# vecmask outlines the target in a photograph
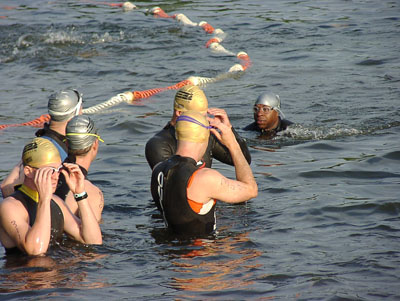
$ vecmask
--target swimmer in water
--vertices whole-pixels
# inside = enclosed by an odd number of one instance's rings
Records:
[[[101,217],[104,206],[104,199],[102,191],[87,178],[89,168],[97,156],[99,145],[99,141],[104,142],[98,134],[98,131],[92,119],[86,115],[80,115],[72,118],[68,123],[66,129],[66,134],[68,150],[68,156],[65,162],[78,164],[85,178],[84,182],[85,190],[88,195],[87,199],[96,217],[97,221],[101,222]],[[78,204],[74,199],[72,192],[69,192],[65,199],[68,206],[75,215],[80,216]]]
[[[22,185],[18,186],[14,193],[0,202],[0,240],[5,249],[7,254],[21,252],[31,255],[41,255],[46,253],[50,245],[60,241],[64,232],[70,237],[79,242],[87,244],[102,244],[102,237],[100,228],[95,216],[88,202],[84,182],[84,176],[78,165],[70,163],[61,164],[61,160],[58,149],[47,138],[36,137],[23,148],[22,159],[25,177]],[[79,208],[81,219],[75,216],[64,202],[55,193],[60,172],[64,175],[70,189],[74,196]]]
[[[257,131],[262,133],[268,136],[268,138],[273,138],[277,133],[281,131],[286,130],[289,125],[294,124],[290,121],[282,118],[283,114],[280,107],[281,102],[279,96],[271,93],[266,92],[261,94],[257,99],[255,103],[253,108],[254,114],[254,122],[244,128],[244,130],[251,131]]]
[[[60,154],[62,161],[64,161],[67,156],[68,150],[65,143],[66,139],[65,132],[67,123],[75,116],[82,114],[82,94],[75,90],[71,89],[66,89],[56,93],[51,94],[48,101],[48,112],[50,116],[50,123],[45,123],[43,129],[38,130],[35,134],[36,136],[45,138],[52,142],[57,148]],[[0,186],[4,198],[8,196],[14,192],[14,186],[22,183],[24,175],[22,162],[19,162],[12,170],[8,176],[3,180]],[[67,193],[66,191],[61,191],[60,188],[55,193],[61,197]]]
[[[239,135],[229,123],[229,119],[226,113],[223,109],[212,108],[208,108],[208,101],[206,96],[202,90],[198,87],[193,85],[186,85],[179,90],[175,95],[173,113],[172,118],[166,126],[146,143],[145,150],[145,154],[148,163],[151,169],[158,163],[167,159],[175,153],[177,146],[177,141],[175,135],[176,120],[181,114],[189,110],[193,110],[205,115],[206,113],[213,114],[224,115],[224,118],[231,128],[249,165],[251,161],[251,156],[246,143]],[[229,151],[212,133],[209,139],[208,147],[201,159],[205,163],[207,167],[211,167],[213,158],[225,164],[234,165]]]
[[[186,111],[177,118],[176,127],[177,149],[172,157],[156,165],[153,169],[151,183],[151,193],[157,207],[161,212],[167,225],[176,233],[201,235],[211,233],[216,229],[215,206],[217,200],[229,203],[240,203],[256,197],[258,193],[258,189],[250,167],[244,156],[239,144],[224,114],[214,114],[214,118],[207,119],[203,114],[195,111]],[[236,172],[236,180],[228,179],[216,170],[205,167],[204,163],[198,164],[208,147],[210,132],[229,150]]]

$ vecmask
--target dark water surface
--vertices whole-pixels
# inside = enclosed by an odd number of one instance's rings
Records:
[[[144,12],[158,5],[170,14],[183,13],[194,22],[204,20],[226,32],[223,47],[235,54],[241,51],[247,52],[253,64],[241,77],[215,82],[204,87],[211,106],[224,107],[236,129],[247,139],[253,159],[252,166],[259,188],[259,196],[243,205],[217,204],[217,234],[206,239],[180,239],[169,234],[152,202],[149,187],[151,173],[144,156],[144,145],[170,118],[174,91],[166,91],[131,105],[123,103],[93,116],[105,141],[89,173],[92,181],[103,190],[106,202],[102,226],[104,245],[97,247],[87,247],[68,241],[39,258],[7,258],[0,249],[0,299],[5,300],[40,300],[44,299],[99,300],[139,299],[143,300],[200,299],[225,300],[400,300],[400,109],[400,4],[398,0],[264,1],[136,1],[139,10],[129,12],[94,1],[45,1],[1,0],[0,8],[0,124],[27,122],[47,112],[47,98],[52,92],[72,86],[84,94],[86,109],[125,91],[139,91],[173,85],[191,76],[216,77],[240,61],[234,56],[212,52],[204,46],[210,38],[200,27],[182,26],[176,20],[157,18]],[[259,94],[268,90],[279,94],[286,117],[296,123],[286,134],[269,141],[241,129],[252,121],[252,105]],[[0,131],[0,181],[19,159],[24,144],[36,130],[31,127],[14,127]],[[214,166],[227,176],[234,177],[233,168],[214,161]]]

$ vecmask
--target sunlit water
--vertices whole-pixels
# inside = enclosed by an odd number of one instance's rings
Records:
[[[0,2],[0,124],[20,123],[32,120],[46,112],[47,98],[52,92],[68,87],[76,88],[84,94],[86,108],[102,102],[124,91],[139,91],[173,85],[191,76],[216,77],[240,61],[233,56],[212,52],[204,46],[210,38],[201,28],[184,26],[172,19],[155,18],[145,10],[158,5],[170,14],[183,13],[195,22],[204,20],[226,32],[222,45],[232,53],[247,52],[253,64],[241,77],[213,83],[205,87],[210,105],[225,108],[238,132],[247,139],[252,155],[252,168],[259,187],[259,197],[241,205],[217,204],[217,234],[206,239],[180,239],[167,232],[160,216],[152,204],[149,186],[151,172],[144,157],[144,145],[170,118],[174,91],[166,91],[131,105],[123,103],[99,114],[92,115],[105,141],[89,172],[91,180],[103,190],[106,202],[101,225],[105,243],[99,247],[87,247],[68,241],[50,251],[48,256],[37,258],[7,258],[0,249],[0,299],[66,299],[71,300],[170,299],[395,300],[400,299],[400,228],[399,224],[400,96],[400,8],[399,1],[207,1],[149,1],[135,2],[139,9],[129,12],[94,1],[5,1]],[[285,116],[296,124],[285,133],[270,141],[241,129],[252,121],[252,105],[259,93],[269,90],[280,95]],[[14,127],[0,131],[0,181],[19,159],[22,147],[35,131],[33,127]],[[213,167],[234,178],[234,168],[214,161]]]

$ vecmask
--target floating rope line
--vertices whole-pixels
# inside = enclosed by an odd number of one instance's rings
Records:
[[[236,56],[234,52],[227,50],[220,44],[225,37],[225,32],[221,29],[216,29],[206,21],[202,21],[198,23],[192,21],[188,17],[181,13],[172,15],[169,15],[159,7],[155,7],[149,10],[154,16],[162,18],[171,18],[175,19],[182,24],[188,26],[194,26],[192,27],[198,26],[202,28],[206,33],[210,34],[214,34],[214,37],[209,40],[206,44],[206,47],[211,49],[212,51],[231,56]]]
[[[102,103],[83,110],[83,114],[93,114],[116,105],[120,103],[125,102],[129,104],[133,104],[133,102],[137,100],[142,99],[148,98],[154,95],[167,90],[174,90],[179,89],[184,86],[191,83],[189,80],[184,80],[174,85],[162,88],[157,88],[141,91],[128,91],[117,95],[106,101]]]
[[[0,125],[0,130],[10,127],[26,126],[41,127],[45,122],[49,122],[50,120],[50,116],[47,114],[45,114],[31,121],[18,124],[10,124]]]
[[[141,99],[148,98],[163,91],[180,89],[182,87],[188,84],[194,84],[189,80],[184,80],[174,85],[162,88],[158,88],[141,91],[128,91],[117,95],[104,102],[99,104],[82,110],[82,114],[94,114],[104,110],[121,103],[125,102],[132,105],[134,101]],[[0,130],[11,127],[26,126],[41,127],[45,123],[50,121],[50,114],[45,114],[31,121],[17,124],[8,124],[0,125]]]
[[[246,52],[242,51],[236,54],[226,49],[220,43],[225,39],[226,35],[222,29],[216,29],[204,20],[198,23],[191,21],[188,17],[181,13],[172,15],[168,15],[159,7],[155,7],[149,10],[155,17],[174,19],[186,26],[200,27],[208,34],[214,34],[214,36],[206,42],[205,47],[215,52],[231,56],[235,56],[240,62],[240,64],[235,64],[226,72],[218,75],[212,78],[206,77],[192,76],[174,85],[161,88],[155,88],[142,91],[128,91],[117,95],[104,102],[82,110],[84,114],[95,114],[110,108],[123,102],[133,104],[136,100],[148,98],[164,91],[171,90],[176,90],[188,84],[204,87],[209,84],[232,78],[238,79],[252,64],[250,58]],[[40,127],[46,122],[50,122],[50,116],[46,114],[31,121],[18,124],[10,124],[0,125],[0,130],[10,127],[27,126]],[[107,5],[111,7],[119,7],[126,11],[132,10],[138,8],[130,2],[120,3],[97,2],[89,0],[82,1],[93,4],[100,4]]]
[[[98,112],[104,110],[121,103],[125,102],[129,103],[133,98],[133,96],[132,92],[126,92],[117,95],[106,101],[97,105],[81,110],[83,114],[93,114]]]
[[[129,11],[137,8],[136,5],[132,4],[131,2],[117,3],[99,2],[88,0],[82,0],[83,2],[98,5],[106,5],[112,7],[119,7],[123,9],[125,11]]]

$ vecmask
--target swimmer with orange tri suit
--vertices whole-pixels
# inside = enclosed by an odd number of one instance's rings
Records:
[[[269,92],[265,92],[260,95],[257,99],[255,103],[253,108],[254,112],[254,122],[244,128],[244,130],[249,131],[256,131],[261,132],[264,136],[268,136],[268,138],[273,138],[278,132],[286,130],[289,125],[294,124],[291,121],[284,119],[284,115],[281,110],[281,102],[279,96]]]
[[[240,203],[256,197],[258,193],[258,188],[250,167],[244,156],[239,144],[224,114],[215,113],[214,118],[209,118],[210,123],[203,114],[195,111],[187,111],[177,117],[176,124],[177,150],[173,156],[155,166],[152,173],[151,186],[151,193],[156,205],[161,212],[167,225],[176,233],[200,235],[212,233],[216,228],[215,209],[217,200],[229,203]],[[236,180],[228,179],[216,170],[198,164],[208,147],[210,132],[229,150],[236,172]]]
[[[82,94],[73,89],[66,89],[59,92],[51,94],[48,101],[48,112],[50,116],[50,122],[44,124],[44,127],[35,133],[36,136],[45,138],[52,142],[59,152],[62,162],[67,156],[68,150],[65,143],[66,139],[65,132],[67,123],[75,116],[82,114]],[[1,183],[0,187],[4,198],[8,196],[14,192],[14,186],[22,183],[24,175],[22,162],[20,161],[12,170],[8,176]],[[59,187],[56,194],[60,196],[66,193],[65,191],[61,191]],[[59,185],[65,188],[65,186]]]
[[[158,163],[167,159],[173,155],[177,148],[177,141],[175,135],[175,127],[177,118],[183,113],[189,110],[193,110],[201,113],[205,115],[206,113],[224,115],[224,117],[239,144],[242,151],[248,163],[251,164],[251,156],[246,143],[234,129],[231,125],[224,109],[208,108],[208,101],[206,96],[202,90],[197,86],[193,85],[186,85],[179,90],[175,95],[173,113],[171,119],[166,126],[146,143],[145,150],[146,159],[151,169]],[[212,133],[209,139],[208,147],[201,159],[206,165],[206,167],[211,167],[213,158],[225,164],[234,165],[229,151]]]
[[[70,237],[77,241],[87,244],[102,244],[101,229],[88,202],[84,184],[84,176],[78,165],[70,163],[61,164],[61,159],[57,148],[48,139],[36,137],[23,148],[22,159],[24,170],[24,181],[13,194],[0,202],[0,240],[5,249],[7,254],[21,252],[31,255],[44,255],[52,244],[60,241],[64,232]],[[54,194],[57,184],[60,171],[65,177],[66,181],[78,204],[81,218],[76,217],[62,200]]]

